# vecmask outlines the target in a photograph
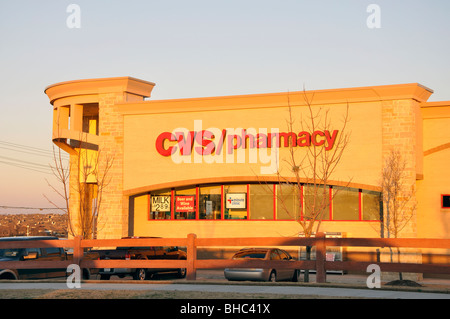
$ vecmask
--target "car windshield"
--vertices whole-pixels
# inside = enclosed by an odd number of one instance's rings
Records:
[[[15,257],[21,255],[24,249],[0,249],[0,258],[7,257]]]
[[[267,251],[263,250],[253,250],[251,251],[244,251],[236,253],[233,258],[236,259],[251,258],[260,259],[264,259],[266,255]]]

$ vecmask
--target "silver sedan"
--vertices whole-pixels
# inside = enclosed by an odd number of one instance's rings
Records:
[[[281,269],[259,268],[226,268],[224,271],[225,278],[229,280],[271,281],[272,282],[286,280],[299,281],[300,274],[300,270],[296,269]],[[232,259],[247,259],[272,260],[280,260],[288,262],[294,260],[288,252],[277,248],[246,248],[235,253]]]

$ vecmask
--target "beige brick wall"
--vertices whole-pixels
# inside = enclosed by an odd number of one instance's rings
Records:
[[[98,234],[97,238],[101,239],[114,238],[120,238],[127,235],[128,223],[128,218],[127,205],[124,206],[124,199],[122,195],[123,183],[123,120],[121,115],[117,110],[117,103],[124,102],[124,93],[99,94],[99,134],[102,138],[102,142],[99,147],[100,157],[112,159],[112,165],[107,174],[107,185],[102,193],[101,209],[99,214],[98,223]],[[105,160],[99,160],[102,165],[99,172],[105,172]]]
[[[415,100],[393,100],[382,102],[382,132],[383,148],[382,152],[383,156],[383,164],[386,158],[392,150],[400,150],[403,158],[406,162],[406,166],[404,184],[406,191],[412,190],[414,194],[407,204],[404,210],[413,210],[414,216],[407,226],[400,232],[399,237],[416,237],[416,206],[417,206],[415,193],[417,169],[416,153],[420,147],[417,142],[416,129],[416,115],[420,106]],[[386,209],[383,210],[386,214]]]
[[[383,145],[383,164],[392,149],[400,151],[406,163],[404,185],[406,191],[413,190],[413,196],[409,200],[404,209],[407,212],[413,210],[413,216],[406,227],[399,232],[399,237],[410,238],[417,237],[417,202],[415,194],[416,186],[416,179],[418,172],[417,154],[421,149],[421,145],[418,141],[416,122],[420,105],[414,100],[394,100],[392,101],[383,101],[382,113],[383,123],[382,131]],[[412,249],[407,249],[403,248],[399,257],[396,249],[393,249],[392,257],[394,262],[398,262],[400,257],[400,262],[405,262],[420,263],[422,258],[420,251]],[[382,272],[382,281],[389,281],[399,279],[398,273],[388,273]],[[387,249],[383,249],[381,256],[381,262],[389,262],[391,259],[391,252]],[[403,274],[403,279],[416,280],[422,279],[422,274]],[[387,237],[386,229],[385,231],[385,237]],[[386,207],[383,212],[386,214]]]
[[[77,213],[79,210],[79,206],[80,202],[79,193],[77,189],[78,181],[77,179],[79,178],[77,173],[78,169],[78,155],[70,155],[70,164],[69,187],[70,199],[69,203],[70,219],[69,232],[69,236],[76,236],[80,234],[78,233],[79,227],[79,214]]]

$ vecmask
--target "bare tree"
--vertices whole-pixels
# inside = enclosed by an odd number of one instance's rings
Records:
[[[332,199],[336,192],[330,192],[330,182],[340,162],[349,142],[349,134],[347,127],[349,120],[349,109],[348,104],[342,118],[342,122],[338,131],[331,129],[330,110],[320,106],[312,106],[313,95],[310,100],[305,91],[303,95],[307,109],[306,116],[300,116],[300,129],[307,132],[326,131],[337,132],[334,145],[331,149],[326,150],[324,146],[309,142],[307,147],[298,148],[290,141],[288,157],[283,160],[289,171],[287,175],[278,170],[277,174],[279,185],[277,193],[277,203],[282,210],[299,224],[303,235],[308,238],[319,231],[321,225],[325,215],[329,209]],[[288,95],[289,115],[287,122],[289,133],[295,132],[296,122]],[[306,249],[306,259],[310,259],[311,248],[309,245]],[[308,271],[305,271],[305,281],[308,281]],[[295,205],[292,205],[292,198],[295,198]]]
[[[51,168],[59,186],[55,186],[47,181],[49,186],[58,196],[64,200],[65,206],[62,210],[68,214],[68,233],[73,236],[81,236],[86,239],[96,238],[99,225],[99,213],[101,210],[102,198],[103,192],[110,182],[109,172],[113,164],[113,158],[103,154],[99,148],[83,142],[78,141],[73,149],[69,163],[63,159],[60,147],[53,151],[53,164]],[[54,202],[44,195],[51,204],[58,207]]]
[[[57,182],[58,186],[52,184],[46,179],[47,183],[52,190],[56,193],[58,197],[64,201],[64,207],[60,207],[60,205],[56,204],[54,200],[51,200],[48,196],[44,194],[44,196],[51,204],[64,213],[67,214],[68,220],[68,233],[73,235],[74,233],[73,225],[70,216],[70,190],[69,186],[70,170],[70,160],[64,159],[61,148],[53,146],[53,164],[49,165]]]
[[[386,234],[388,238],[398,238],[400,233],[410,222],[414,215],[416,205],[413,201],[414,195],[414,188],[408,189],[405,180],[407,179],[406,162],[399,150],[394,149],[389,152],[383,167],[381,180],[382,194],[384,209],[384,214],[381,226],[381,238]],[[400,248],[397,248],[398,259],[400,257]],[[399,279],[403,280],[402,273],[399,273]],[[393,255],[391,247],[391,263]]]

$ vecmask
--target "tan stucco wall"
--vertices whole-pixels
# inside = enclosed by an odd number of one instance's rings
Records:
[[[275,127],[281,132],[288,132],[286,121],[289,117],[288,107],[261,108],[253,104],[251,108],[229,110],[193,112],[180,112],[124,116],[125,142],[124,173],[124,192],[135,194],[146,190],[154,185],[167,184],[175,184],[181,181],[192,181],[193,185],[203,180],[215,179],[219,182],[231,177],[236,179],[240,177],[257,178],[260,174],[260,167],[269,165],[260,162],[258,156],[258,163],[249,163],[248,149],[245,163],[237,163],[237,157],[231,163],[227,162],[226,156],[222,156],[223,163],[196,163],[192,155],[191,163],[179,164],[175,163],[170,157],[164,157],[157,152],[155,142],[159,134],[172,131],[178,128],[184,128],[194,131],[194,120],[201,120],[203,129],[214,128],[222,129],[229,128],[254,128],[257,132],[261,128],[266,128],[269,132]],[[338,170],[332,179],[338,182],[349,182],[373,186],[377,186],[382,157],[381,112],[381,106],[379,102],[355,103],[349,104],[349,110],[350,122],[347,129],[351,134],[351,141],[343,157]],[[346,104],[329,105],[332,129],[340,130],[342,126],[340,120],[345,112]],[[292,176],[283,160],[288,156],[289,148],[280,147],[280,167],[284,175]],[[302,106],[293,108],[293,113],[298,123],[296,132],[302,131],[299,122],[301,116],[306,117],[307,107]],[[297,147],[298,158],[304,155],[305,148]],[[367,118],[371,118],[370,123],[365,122]]]
[[[441,194],[450,194],[450,172],[449,168],[450,150],[450,103],[440,102],[442,103],[427,103],[422,108],[423,117],[424,151],[424,179],[417,184],[418,210],[420,213],[417,220],[419,237],[438,238],[450,238],[450,209],[445,209],[441,208]]]
[[[258,176],[261,164],[195,163],[192,156],[191,163],[175,164],[170,157],[165,157],[157,153],[154,142],[161,132],[171,132],[177,128],[184,128],[193,132],[195,120],[202,120],[202,129],[247,128],[278,128],[280,132],[288,131],[286,122],[289,118],[288,95],[276,94],[214,98],[167,101],[150,101],[142,103],[122,105],[120,109],[124,114],[125,141],[124,176],[124,192],[133,195],[161,188],[205,183],[238,181],[249,182],[269,176]],[[401,99],[393,99],[390,95],[385,101],[379,93],[378,100],[348,92],[347,102],[342,104],[342,92],[328,92],[327,98],[312,102],[314,112],[321,108],[330,111],[331,129],[341,129],[343,116],[348,105],[349,111],[349,122],[346,129],[350,134],[350,142],[343,156],[338,169],[331,179],[337,184],[350,182],[350,186],[366,189],[380,189],[380,175],[384,158],[392,148],[401,149],[407,162],[408,179],[406,184],[415,188],[416,178],[422,178],[421,156],[422,152],[422,140],[419,97],[412,95],[406,98],[400,94]],[[192,231],[201,237],[277,236],[291,236],[299,232],[300,228],[296,222],[282,221],[173,221],[148,220],[148,206],[142,210],[134,209],[134,235],[142,235],[183,237]],[[379,222],[333,222],[327,221],[322,224],[321,231],[342,232],[351,237],[379,237]],[[289,102],[297,122],[294,131],[301,132],[300,119],[308,115],[308,108],[302,101],[303,92],[289,93]],[[416,223],[413,217],[406,236],[416,236]],[[289,148],[280,148],[280,164],[288,155]],[[288,172],[286,165],[281,164],[281,171]],[[298,156],[306,150],[297,148]],[[166,146],[177,144],[170,141]],[[137,201],[148,199],[137,197]],[[413,197],[411,205],[416,202]]]

